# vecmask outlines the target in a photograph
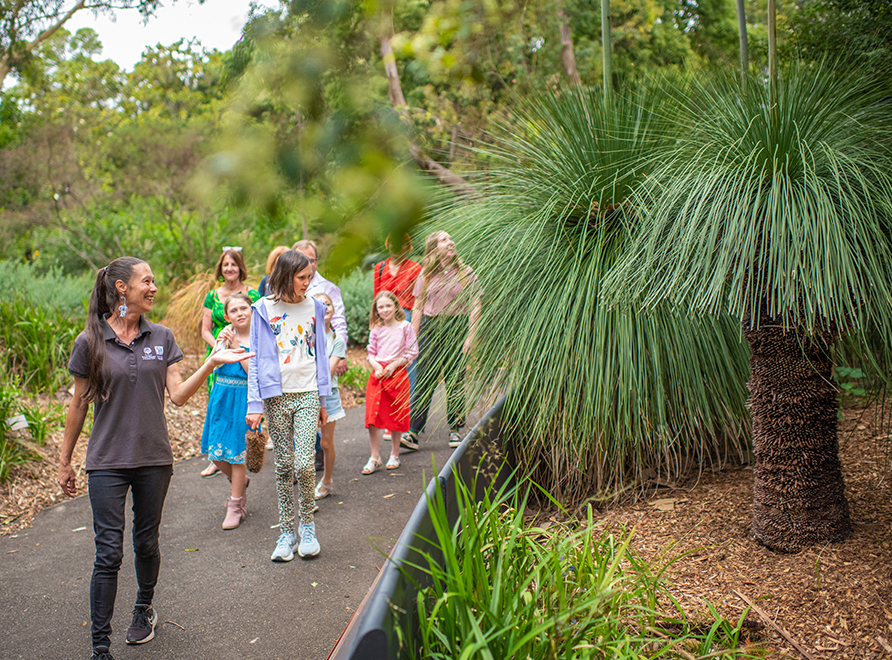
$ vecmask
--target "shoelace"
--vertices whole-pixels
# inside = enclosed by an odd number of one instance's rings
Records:
[[[134,627],[143,628],[150,628],[148,609],[139,608],[135,608],[133,613],[134,619]]]
[[[301,540],[305,543],[309,543],[313,541],[315,537],[314,531],[309,527],[305,527],[302,531],[302,536]]]

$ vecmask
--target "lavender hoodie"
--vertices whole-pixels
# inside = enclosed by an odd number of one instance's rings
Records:
[[[247,414],[263,414],[262,400],[283,394],[278,352],[275,337],[270,326],[266,308],[262,298],[254,303],[250,337],[251,341],[251,350],[257,354],[249,359],[248,380],[248,401]],[[324,328],[326,307],[319,299],[314,299],[316,329],[321,328],[322,332],[316,331],[316,353],[315,358],[321,408],[326,408],[326,399],[331,393],[330,369]]]

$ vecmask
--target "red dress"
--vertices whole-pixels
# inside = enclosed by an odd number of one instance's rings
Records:
[[[401,367],[388,379],[378,380],[373,373],[369,378],[366,390],[365,413],[365,424],[366,428],[371,426],[396,432],[405,432],[410,430],[410,417],[409,382],[406,367]],[[389,363],[381,362],[383,368]]]

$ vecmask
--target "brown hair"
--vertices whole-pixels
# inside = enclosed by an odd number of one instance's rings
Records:
[[[287,251],[289,247],[281,245],[274,248],[269,254],[266,264],[265,272],[267,276],[271,275],[276,262],[283,252]]]
[[[224,304],[224,314],[228,315],[228,308],[230,303],[235,300],[241,300],[248,303],[249,307],[253,305],[253,302],[250,297],[246,294],[242,292],[237,292],[227,297],[223,304]]]
[[[111,314],[117,302],[118,294],[114,283],[119,280],[129,284],[136,266],[147,262],[134,257],[122,257],[113,261],[106,267],[98,271],[93,290],[90,297],[85,331],[88,343],[88,360],[87,387],[83,395],[84,400],[92,402],[98,399],[105,400],[109,396],[106,386],[105,355],[105,335],[107,324],[104,318]]]
[[[407,233],[403,233],[402,251],[397,254],[407,254],[411,251],[413,247],[410,235]],[[390,233],[385,239],[385,248],[393,255],[394,244],[395,238],[399,235],[395,233]]]
[[[223,261],[228,254],[238,267],[238,281],[243,283],[248,276],[248,268],[245,264],[245,259],[242,255],[242,250],[225,250],[217,260],[217,264],[214,268],[214,277],[219,280],[223,275]]]
[[[294,278],[296,274],[310,266],[310,261],[304,254],[292,249],[282,253],[276,263],[272,273],[267,282],[267,291],[277,301],[283,299],[291,300],[295,297],[294,284]]]
[[[369,325],[370,329],[383,325],[383,321],[379,315],[377,309],[377,301],[383,297],[386,297],[392,300],[396,307],[395,314],[395,319],[400,322],[405,320],[405,314],[396,295],[389,291],[384,290],[378,293],[374,298],[369,317]]]

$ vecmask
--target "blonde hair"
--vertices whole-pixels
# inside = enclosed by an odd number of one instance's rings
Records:
[[[389,291],[384,290],[378,293],[374,298],[369,317],[369,325],[370,329],[383,325],[383,321],[377,311],[377,301],[383,297],[389,298],[395,304],[395,319],[400,322],[405,321],[405,314],[396,295]]]
[[[445,263],[440,257],[438,247],[439,240],[443,235],[450,237],[447,232],[440,230],[431,233],[426,237],[424,253],[422,261],[422,275],[424,279],[421,292],[416,301],[416,308],[423,312],[429,285],[432,278],[446,271],[447,268],[454,265],[457,270],[457,274],[463,288],[467,287],[467,268],[456,252],[453,258],[449,263]]]
[[[281,245],[274,248],[270,253],[267,260],[265,271],[267,276],[271,275],[274,269],[276,262],[281,255],[282,254],[289,249],[287,246]]]
[[[319,292],[312,297],[315,299],[323,299],[327,300],[329,304],[331,304],[334,308],[334,303],[330,296],[323,292]],[[336,337],[336,331],[332,325],[332,332]]]

